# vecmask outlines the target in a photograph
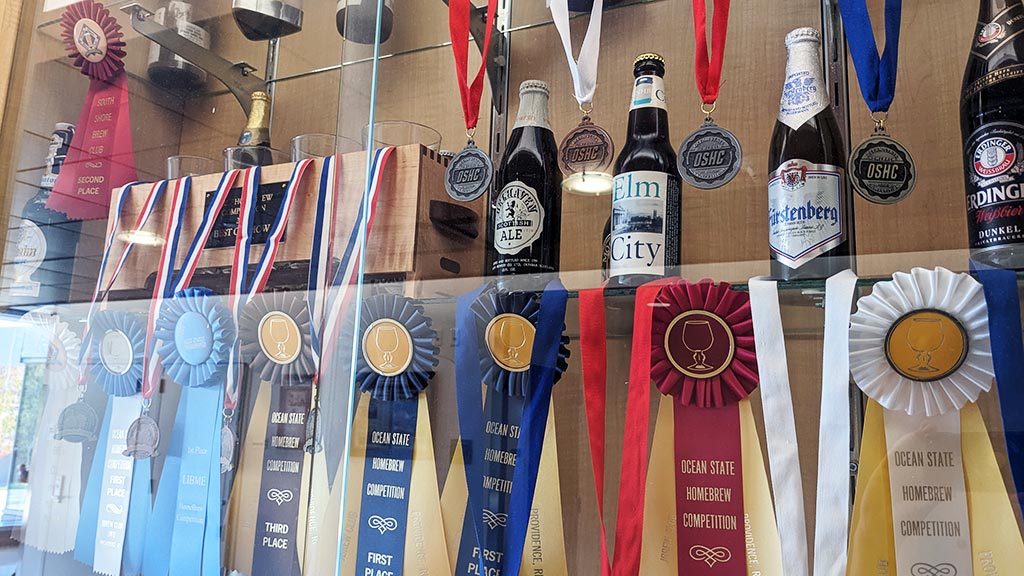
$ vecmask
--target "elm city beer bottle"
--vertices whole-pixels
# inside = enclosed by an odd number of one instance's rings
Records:
[[[521,83],[519,111],[496,177],[495,185],[489,193],[490,219],[487,231],[486,274],[503,276],[512,275],[532,275],[557,272],[559,267],[561,215],[561,173],[558,165],[556,144],[548,119],[549,89],[545,83],[537,80],[528,80]]]
[[[821,34],[813,28],[799,28],[786,35],[788,59],[779,115],[773,133],[769,154],[768,217],[772,277],[782,280],[829,277],[852,266],[854,253],[853,202],[846,177],[847,153],[837,122],[832,110],[821,63]]]
[[[1024,182],[1024,103],[1019,99],[1024,90],[1024,14],[1024,8],[1018,0],[981,0],[978,22],[964,77],[960,110],[961,130],[964,147],[964,165],[968,230],[972,259],[1003,268],[1024,268],[1024,198],[1021,187]]]
[[[634,60],[634,79],[626,140],[615,164],[609,251],[609,273],[611,286],[634,286],[674,273],[680,262],[681,181],[677,168],[675,147],[670,142],[664,83],[665,61],[659,54],[644,53]]]

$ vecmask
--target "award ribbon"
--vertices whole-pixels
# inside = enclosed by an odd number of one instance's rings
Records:
[[[1024,345],[1019,311],[1020,303],[1016,273],[1011,270],[990,268],[972,261],[971,265],[984,288],[986,304],[989,311],[989,325],[990,337],[1008,459],[1016,491],[1019,497],[1024,497],[1024,413],[1017,408],[1024,405],[1024,383],[1020,382],[1024,374]]]
[[[716,125],[712,116],[717,107],[727,36],[730,0],[714,0],[710,51],[707,39],[707,9],[706,0],[692,0],[695,40],[695,79],[702,103],[700,109],[705,116],[704,124],[685,139],[678,152],[677,163],[681,177],[690,185],[699,189],[714,189],[726,185],[737,175],[742,164],[742,149],[737,138],[729,131]]]
[[[583,117],[579,125],[567,134],[559,147],[559,166],[567,177],[563,182],[563,191],[592,194],[607,194],[611,192],[613,183],[611,176],[607,172],[614,159],[614,144],[609,134],[591,121],[594,94],[596,90],[603,8],[604,0],[595,0],[591,8],[590,21],[580,51],[578,61],[573,55],[568,0],[554,0],[548,3],[553,21],[561,39],[574,87],[574,94]]]
[[[61,16],[61,37],[68,55],[83,74],[90,78],[90,85],[77,125],[80,129],[76,133],[47,205],[51,209],[65,213],[72,219],[101,219],[107,216],[111,192],[116,187],[136,179],[132,140],[127,79],[124,69],[125,47],[121,26],[103,5],[92,0],[83,0],[69,6]]]
[[[474,136],[479,117],[479,111],[488,60],[488,50],[497,10],[498,0],[488,0],[483,48],[480,66],[472,81],[468,81],[468,60],[469,26],[473,5],[470,0],[449,0],[449,28],[461,101],[467,133],[467,145],[450,161],[446,170],[445,183],[449,195],[459,201],[473,201],[486,192],[492,180],[494,168],[490,158],[475,145]]]
[[[991,388],[993,373],[988,316],[981,285],[967,274],[957,274],[941,268],[930,270],[915,268],[909,273],[897,272],[892,280],[876,284],[871,294],[860,300],[850,326],[850,367],[855,381],[870,399],[866,416],[850,545],[850,573],[870,571],[881,565],[893,566],[898,574],[978,574],[1011,571],[1024,560],[1024,546],[976,400]]]
[[[235,339],[234,325],[229,313],[208,290],[188,288],[214,224],[240,171],[234,170],[224,174],[212,196],[177,276],[171,275],[166,294],[174,297],[160,302],[153,340],[160,343],[156,350],[165,372],[182,387],[175,424],[164,462],[150,526],[158,527],[162,537],[152,539],[146,546],[144,565],[146,574],[220,574],[220,464],[221,448],[219,434],[223,394],[220,389],[226,372],[229,350]],[[155,444],[141,441],[143,455]],[[191,178],[180,181],[185,190],[191,189]],[[193,551],[188,554],[170,554],[173,549]],[[163,263],[171,268],[172,260]]]
[[[20,319],[33,334],[41,337],[48,349],[44,374],[46,397],[31,455],[29,480],[30,502],[23,532],[17,535],[18,539],[30,547],[49,553],[62,554],[73,549],[78,521],[81,492],[82,449],[80,443],[63,442],[64,435],[59,432],[70,430],[71,426],[60,426],[59,419],[68,407],[74,405],[79,396],[77,385],[80,378],[78,360],[82,341],[58,315],[56,308],[44,307],[28,313]],[[95,413],[91,425],[80,426],[90,435],[95,434]]]
[[[851,179],[855,189],[862,197],[874,203],[889,204],[903,199],[912,192],[916,181],[916,168],[909,152],[901,143],[886,134],[886,123],[889,110],[895,95],[901,22],[902,0],[886,0],[884,12],[885,20],[885,47],[880,57],[872,27],[866,0],[850,0],[840,3],[839,7],[862,95],[870,111],[875,124],[874,134],[854,149],[850,159]]]
[[[803,491],[788,364],[776,281],[753,277],[749,284],[763,406],[766,421],[772,422],[773,426],[765,428],[784,574],[798,576],[840,576],[846,574],[846,545],[848,531],[849,487],[849,426],[848,364],[835,358],[835,349],[842,350],[856,279],[852,272],[844,271],[826,281],[826,312],[825,341],[829,347],[823,366],[822,420],[819,429],[819,467],[818,472],[814,571],[810,572]]]
[[[540,298],[529,292],[502,292],[487,284],[459,298],[456,315],[456,369],[459,421],[469,498],[455,573],[518,574],[533,504],[553,385],[565,368],[568,351],[563,333],[567,293],[559,281],[555,280],[548,284]],[[486,403],[482,393],[481,382],[489,385]],[[482,338],[488,351],[481,351],[479,344]],[[522,352],[529,345],[530,355]]]

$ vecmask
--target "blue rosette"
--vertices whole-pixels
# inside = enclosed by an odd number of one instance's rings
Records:
[[[482,292],[470,307],[476,319],[477,332],[482,338],[487,332],[488,326],[496,318],[504,314],[518,315],[526,319],[532,325],[536,326],[540,316],[540,299],[538,294],[526,291],[511,291],[501,290],[492,285]],[[531,387],[530,371],[512,371],[500,366],[486,346],[481,346],[479,350],[480,356],[480,369],[484,383],[496,390],[511,396],[528,397]],[[559,380],[568,367],[568,360],[570,353],[568,348],[569,338],[563,334],[560,339],[555,375],[555,383]]]
[[[432,327],[432,320],[425,312],[422,306],[413,300],[402,296],[387,294],[366,299],[361,308],[359,343],[362,351],[357,355],[356,367],[357,371],[356,378],[361,391],[370,393],[375,400],[388,401],[413,399],[425,389],[435,374],[439,349],[435,344],[437,333]],[[392,320],[405,330],[411,343],[410,350],[404,353],[409,356],[404,370],[384,371],[374,368],[368,360],[366,353],[367,333],[382,320]]]
[[[93,380],[101,385],[104,391],[110,396],[125,397],[132,396],[140,392],[143,373],[143,366],[145,339],[144,329],[136,315],[122,311],[110,310],[101,310],[91,317],[89,332],[89,349],[91,356],[89,371]]]
[[[261,380],[281,385],[298,385],[310,382],[316,373],[316,366],[312,355],[310,318],[307,303],[300,297],[282,292],[261,293],[252,298],[243,310],[238,323],[238,332],[241,342],[241,356],[249,364],[251,369]]]
[[[174,298],[164,301],[156,326],[155,336],[161,341],[158,349],[165,373],[176,382],[183,386],[193,388],[222,384],[226,373],[231,349],[236,333],[230,312],[209,289],[202,288],[190,288],[177,293]]]

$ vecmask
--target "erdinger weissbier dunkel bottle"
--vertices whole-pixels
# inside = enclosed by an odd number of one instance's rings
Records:
[[[841,133],[831,107],[821,62],[821,34],[812,28],[799,28],[786,35],[788,59],[779,115],[773,133],[769,154],[768,214],[772,277],[780,279],[826,278],[852,266],[854,250],[853,202],[846,178],[847,155]]]
[[[545,82],[528,80],[521,84],[519,111],[492,188],[489,194],[490,218],[487,231],[486,274],[502,276],[515,275],[533,275],[557,272],[559,268],[561,213],[561,175],[557,159],[557,147],[548,119],[549,90]]]
[[[964,77],[960,113],[963,144],[968,230],[972,258],[998,267],[1024,269],[1024,111],[1024,18],[1024,8],[1018,0],[981,0],[978,21]]]
[[[665,61],[659,54],[645,53],[634,60],[634,79],[626,139],[615,164],[609,248],[609,266],[610,286],[635,286],[676,272],[672,269],[680,265],[680,246],[681,180],[677,170],[675,149],[670,140],[664,85]]]

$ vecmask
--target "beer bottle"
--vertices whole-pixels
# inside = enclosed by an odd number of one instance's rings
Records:
[[[822,69],[820,32],[811,28],[799,28],[785,36],[788,58],[779,115],[773,133],[769,155],[768,212],[772,277],[784,280],[828,277],[852,266],[854,253],[853,202],[846,176],[847,155],[841,133],[832,109]]]
[[[1024,9],[1019,0],[981,0],[977,25],[963,80],[960,114],[964,156],[968,234],[973,259],[998,267],[1024,269],[1024,195],[1021,188],[1024,183],[1024,102],[1019,98],[1024,91],[1024,15]]]
[[[239,137],[237,148],[234,152],[235,156],[232,160],[235,167],[267,166],[273,164],[273,155],[270,149],[270,96],[267,92],[258,91],[251,94],[251,108],[245,128]]]
[[[503,276],[510,275],[534,275],[557,272],[559,268],[561,213],[561,174],[557,161],[557,147],[548,119],[549,89],[545,83],[537,80],[527,80],[521,84],[519,111],[496,176],[495,183],[489,194],[490,217],[487,231],[486,274]]]
[[[634,60],[634,78],[626,140],[615,164],[609,247],[609,273],[611,286],[636,286],[657,278],[676,273],[680,262],[681,181],[676,165],[676,152],[670,140],[664,85],[665,61],[659,54],[644,53]]]

